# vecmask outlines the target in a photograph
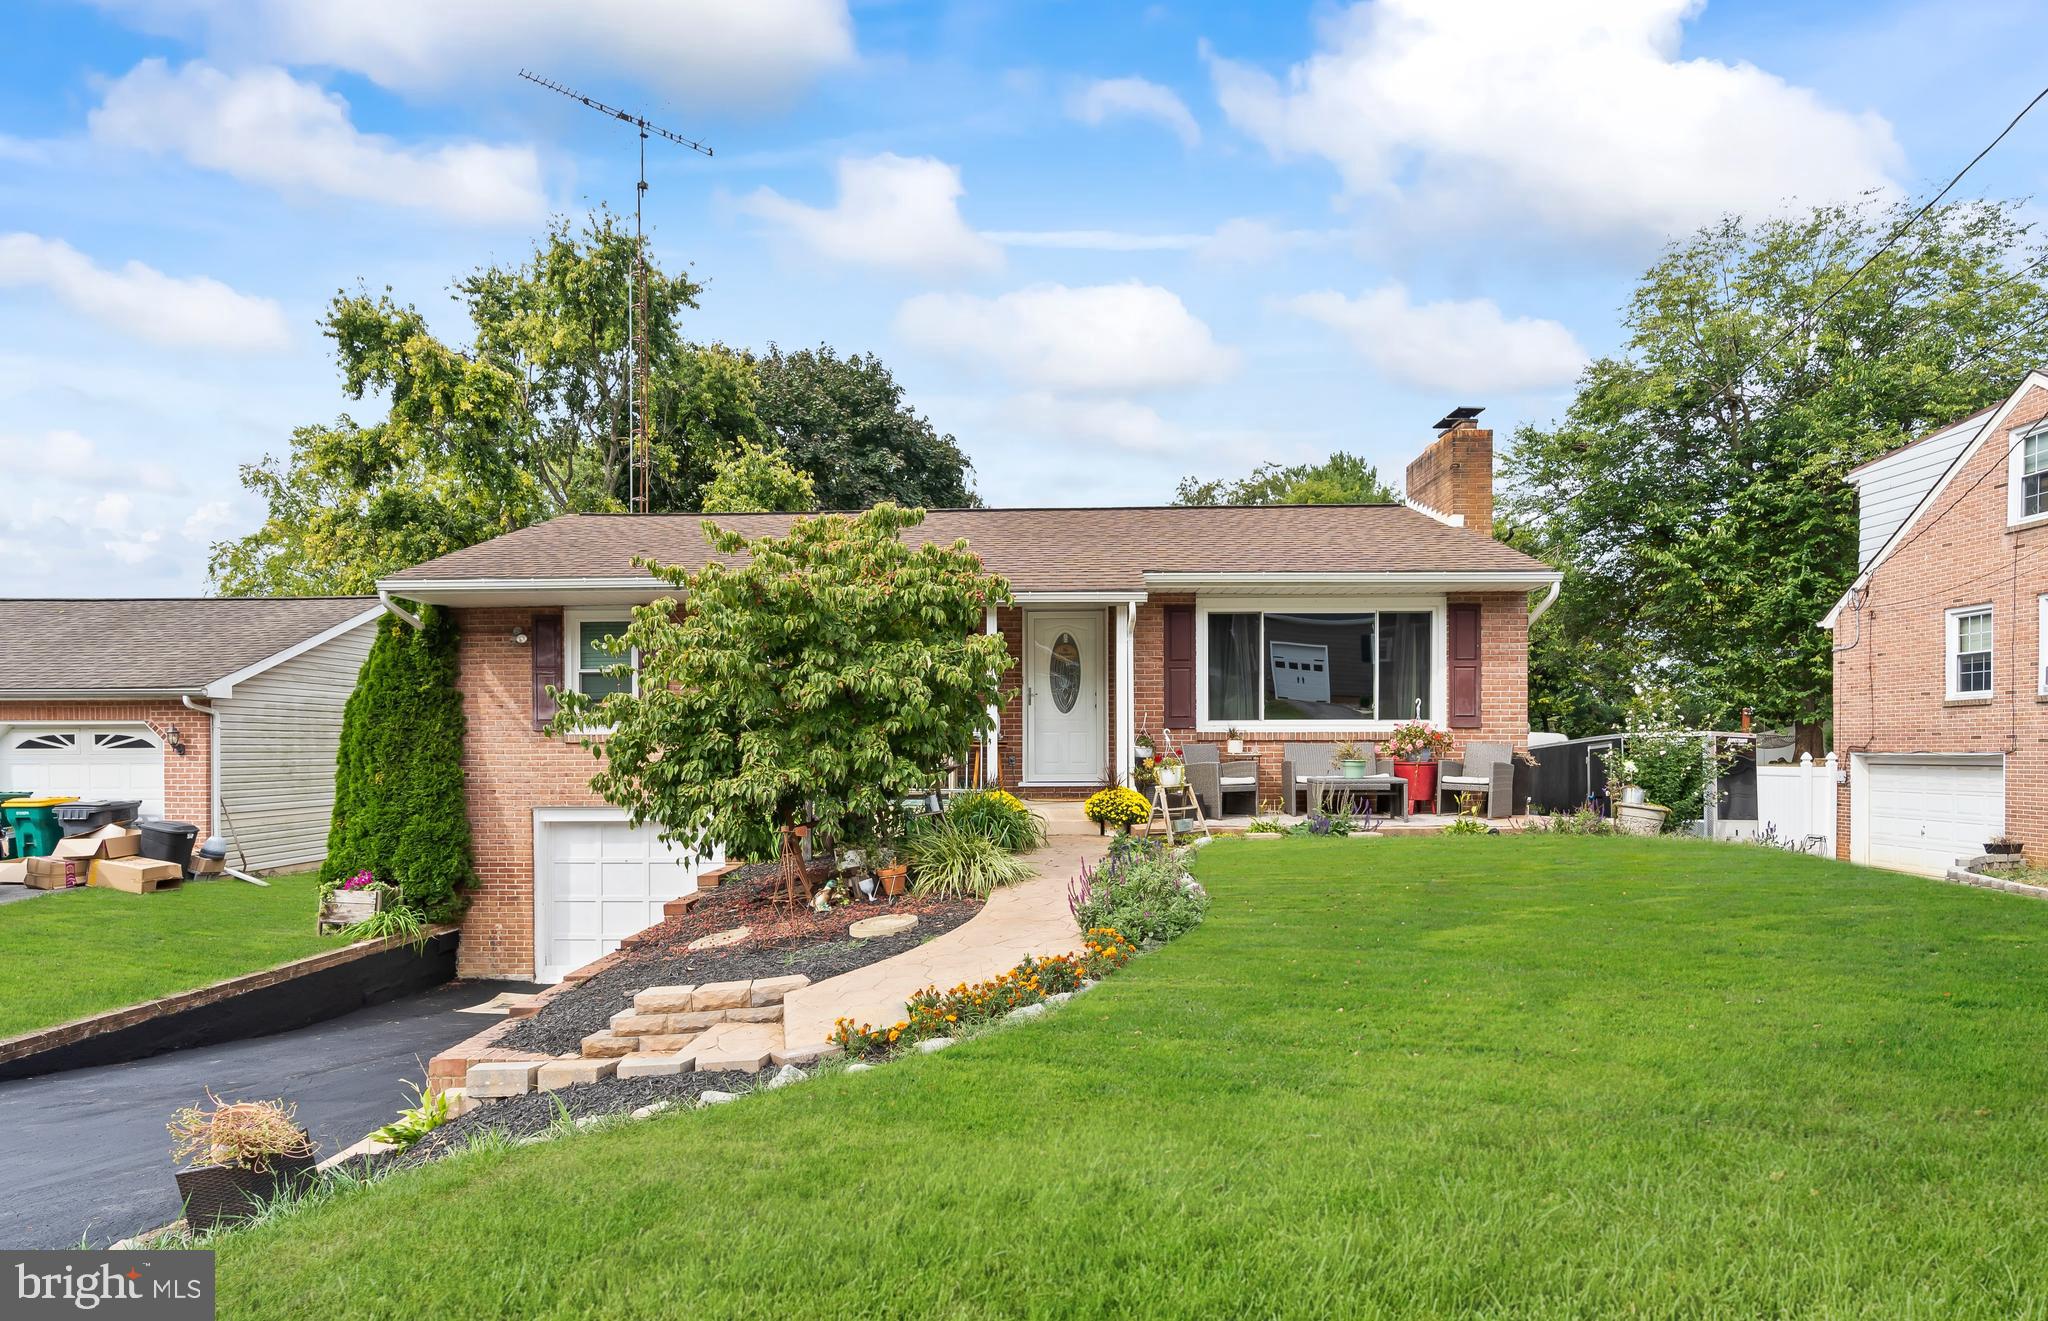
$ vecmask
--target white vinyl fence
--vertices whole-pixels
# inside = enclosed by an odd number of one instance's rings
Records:
[[[1816,763],[1810,754],[1802,753],[1797,763],[1757,766],[1758,834],[1810,853],[1832,857],[1835,851],[1837,798],[1840,777],[1836,755],[1830,751],[1824,762]]]

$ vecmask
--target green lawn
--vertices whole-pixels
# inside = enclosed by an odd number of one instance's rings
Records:
[[[1660,840],[1483,837],[1218,843],[1201,861],[1215,900],[1208,923],[1044,1020],[861,1075],[839,1075],[735,1104],[519,1149],[477,1152],[304,1209],[220,1244],[222,1317],[478,1316],[1224,1315],[2039,1316],[2048,1311],[2048,904],[1755,848]]]
[[[152,999],[310,955],[344,942],[314,934],[316,880],[312,874],[273,878],[267,889],[231,879],[192,880],[175,890],[143,896],[102,889],[63,891],[0,906],[0,1038]]]

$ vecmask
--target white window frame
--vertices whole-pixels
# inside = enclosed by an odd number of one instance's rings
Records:
[[[1195,665],[1197,732],[1223,732],[1232,728],[1269,733],[1306,733],[1359,734],[1387,733],[1412,718],[1349,721],[1323,720],[1211,719],[1208,715],[1208,627],[1210,614],[1269,613],[1306,613],[1425,612],[1431,614],[1431,641],[1430,708],[1422,718],[1439,727],[1447,727],[1448,669],[1447,604],[1444,594],[1415,597],[1377,596],[1199,596],[1196,605]]]
[[[629,627],[632,622],[632,606],[622,610],[603,608],[568,610],[563,613],[563,691],[581,693],[580,636],[582,626],[592,623],[622,622]],[[638,686],[640,658],[637,647],[629,650],[628,658],[633,668],[630,690],[636,697],[640,691]]]
[[[2023,488],[2025,453],[2029,439],[2048,438],[2048,423],[2040,423],[2009,433],[2007,462],[2008,470],[2008,527],[2017,527],[2048,523],[2048,509],[2031,515],[2024,512],[2024,495]]]
[[[1996,686],[1996,651],[1995,618],[1991,604],[1985,604],[1947,609],[1945,615],[1946,696],[1948,700],[1982,700],[1992,697]],[[1992,670],[1991,686],[1981,691],[1961,691],[1960,686],[1960,624],[1963,619],[1984,615],[1990,620],[1992,632],[1990,651]]]

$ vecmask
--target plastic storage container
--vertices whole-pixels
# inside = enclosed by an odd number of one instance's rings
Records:
[[[76,801],[75,796],[45,796],[41,797],[19,797],[0,803],[0,816],[14,832],[15,856],[23,858],[45,856],[51,853],[63,833],[54,811],[56,807]]]
[[[117,804],[104,800],[80,800],[56,806],[53,811],[65,837],[84,835],[116,822]]]
[[[137,826],[140,833],[139,850],[142,857],[175,863],[184,871],[189,871],[194,840],[197,832],[196,824],[156,819],[138,821]]]

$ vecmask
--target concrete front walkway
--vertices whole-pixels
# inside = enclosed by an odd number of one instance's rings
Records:
[[[1091,866],[1101,861],[1107,843],[1081,815],[1077,803],[1034,803],[1031,807],[1047,820],[1048,844],[1026,857],[1038,870],[1033,878],[997,890],[984,909],[967,923],[897,956],[807,987],[786,997],[783,1036],[792,1051],[825,1041],[840,1016],[883,1027],[902,1020],[908,996],[928,986],[948,987],[988,979],[1015,966],[1027,955],[1047,956],[1079,951],[1082,941],[1068,905],[1068,881],[1078,874],[1084,858]]]

